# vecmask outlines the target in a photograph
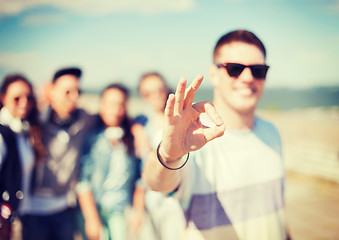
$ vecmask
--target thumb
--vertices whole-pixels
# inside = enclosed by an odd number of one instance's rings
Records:
[[[208,128],[204,128],[203,133],[204,136],[206,140],[206,142],[208,142],[218,137],[220,137],[224,134],[226,127],[225,123],[223,123],[223,124]]]

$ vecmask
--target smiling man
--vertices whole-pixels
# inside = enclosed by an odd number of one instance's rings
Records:
[[[192,104],[194,96],[202,81],[203,77],[199,74],[186,90],[186,79],[179,81],[175,95],[170,94],[165,111],[165,124],[162,142],[154,152],[149,156],[144,170],[143,177],[151,189],[163,192],[172,192],[181,202],[187,222],[187,239],[235,239],[256,240],[289,239],[285,224],[284,203],[284,170],[281,152],[281,143],[280,136],[276,128],[270,123],[256,116],[255,111],[258,102],[263,92],[267,72],[269,68],[266,64],[266,50],[259,38],[249,31],[237,30],[226,34],[219,39],[214,49],[213,62],[210,67],[210,76],[214,89],[214,106],[210,103],[205,102]],[[190,158],[188,152],[192,152]]]
[[[53,76],[50,92],[50,106],[42,115],[42,140],[45,145],[46,151],[46,155],[42,161],[38,163],[32,190],[33,190],[32,205],[30,214],[24,219],[29,227],[27,233],[24,237],[25,240],[53,239],[64,240],[68,239],[73,240],[76,229],[75,215],[76,211],[76,195],[74,190],[78,180],[80,165],[81,148],[84,140],[93,123],[93,117],[89,115],[86,111],[77,107],[77,103],[79,96],[80,79],[82,72],[79,68],[75,68],[71,67],[58,70]]]

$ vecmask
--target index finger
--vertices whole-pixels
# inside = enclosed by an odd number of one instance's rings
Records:
[[[194,98],[195,95],[202,82],[203,79],[203,75],[202,74],[198,74],[194,79],[187,89],[185,93],[185,98],[184,107],[191,106],[193,102]]]

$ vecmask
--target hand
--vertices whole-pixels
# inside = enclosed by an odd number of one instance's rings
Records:
[[[139,159],[145,158],[149,152],[153,151],[152,150],[147,134],[144,128],[145,127],[138,123],[136,123],[132,125],[131,130],[132,133],[134,138],[134,142],[135,154]]]
[[[187,79],[183,78],[179,82],[175,94],[170,95],[167,101],[165,109],[165,125],[163,135],[163,140],[159,149],[159,152],[163,160],[169,162],[178,160],[184,155],[191,151],[197,150],[204,146],[208,142],[214,139],[214,138],[222,136],[225,130],[225,125],[222,119],[215,109],[212,103],[208,102],[201,102],[193,104],[194,97],[204,77],[200,74],[198,74],[187,89],[186,88]],[[209,128],[201,124],[199,117],[202,112],[206,112],[209,117],[217,126]]]

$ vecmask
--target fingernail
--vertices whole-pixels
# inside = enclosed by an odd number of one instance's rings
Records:
[[[223,124],[224,123],[222,119],[223,118],[217,118],[216,120],[216,124],[219,126]]]

